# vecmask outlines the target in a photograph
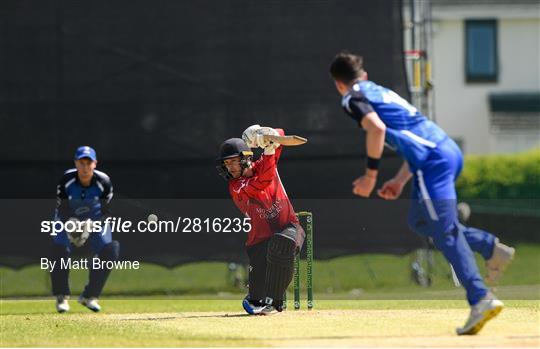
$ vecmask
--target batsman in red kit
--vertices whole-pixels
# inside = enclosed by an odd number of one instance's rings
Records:
[[[229,191],[234,202],[241,212],[251,219],[251,230],[248,234],[246,249],[249,259],[249,294],[243,301],[243,306],[247,313],[254,315],[266,315],[283,310],[283,296],[293,277],[295,253],[299,253],[305,237],[305,233],[300,224],[279,177],[277,166],[282,150],[280,144],[264,140],[264,135],[284,135],[284,130],[254,125],[244,131],[242,138],[231,138],[221,144],[217,167],[218,171],[228,182]],[[253,153],[250,148],[264,148],[263,155],[256,161],[252,162]]]

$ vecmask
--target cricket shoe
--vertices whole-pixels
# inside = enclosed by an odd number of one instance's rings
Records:
[[[259,315],[272,315],[277,313],[281,311],[280,310],[272,305],[266,305],[264,306],[263,306],[258,314]]]
[[[243,299],[242,304],[243,307],[246,312],[251,315],[259,315],[262,310],[262,309],[266,306],[260,302],[262,301],[255,301],[251,300],[247,297]]]
[[[457,335],[473,335],[478,333],[482,329],[486,322],[492,319],[496,316],[502,311],[504,304],[499,300],[490,292],[483,298],[475,305],[471,307],[471,312],[469,317],[464,327],[456,329]]]
[[[69,303],[68,302],[69,296],[59,295],[58,295],[56,299],[56,310],[60,313],[68,312],[70,309]]]
[[[514,257],[515,253],[515,249],[499,242],[499,239],[495,239],[495,242],[492,257],[486,261],[486,267],[487,273],[486,280],[488,284],[496,285],[502,275],[504,271],[512,261]]]
[[[268,297],[265,300],[264,304],[258,315],[272,315],[283,311],[282,302],[274,302],[272,298]]]
[[[101,309],[101,307],[98,302],[98,299],[93,297],[89,298],[86,298],[81,295],[78,300],[79,303],[91,310],[95,312],[99,312]]]

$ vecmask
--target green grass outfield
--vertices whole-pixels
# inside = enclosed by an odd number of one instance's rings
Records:
[[[97,315],[71,300],[71,311],[66,314],[56,314],[53,298],[49,296],[48,274],[34,265],[20,270],[0,269],[0,346],[79,347],[117,347],[253,346],[304,347],[327,346],[415,347],[422,346],[447,347],[540,347],[540,245],[517,245],[516,259],[505,274],[496,294],[507,304],[505,310],[476,337],[457,337],[454,328],[462,325],[469,313],[463,289],[453,286],[447,264],[437,252],[433,287],[423,289],[410,280],[410,264],[412,256],[368,255],[349,256],[315,263],[315,310],[305,311],[305,289],[302,293],[302,310],[294,312],[289,291],[289,311],[266,317],[248,317],[241,308],[241,301],[246,291],[229,284],[226,263],[195,263],[168,269],[147,263],[138,271],[113,272],[101,300],[103,311]],[[88,271],[73,271],[71,281],[74,298],[78,295],[87,279]],[[305,264],[301,270],[305,278]]]
[[[398,256],[379,254],[366,254],[336,258],[326,261],[314,261],[314,289],[319,298],[354,298],[377,297],[382,293],[385,298],[389,292],[398,295],[402,293],[415,294],[425,289],[412,282],[410,268],[413,255]],[[211,294],[223,298],[223,294],[232,294],[231,299],[239,298],[237,294],[245,293],[246,290],[233,286],[228,277],[227,263],[211,262],[202,262],[183,265],[170,269],[153,264],[143,264],[139,270],[113,271],[104,291],[104,296],[121,296],[184,295]],[[18,270],[0,267],[0,298],[50,296],[50,282],[48,273],[34,265]],[[516,248],[516,258],[501,280],[501,286],[540,285],[540,244],[518,244]],[[435,256],[433,283],[429,290],[454,292],[455,288],[452,281],[449,266],[438,251]],[[76,270],[71,272],[71,285],[73,294],[79,294],[87,281],[88,270]],[[305,262],[301,262],[301,285],[305,289]],[[528,292],[530,299],[540,299],[538,286],[536,295]],[[478,263],[483,273],[483,262],[478,256]]]
[[[410,346],[461,347],[538,347],[540,343],[540,309],[538,300],[506,300],[506,307],[498,317],[487,324],[483,331],[477,336],[458,337],[454,333],[456,326],[462,325],[468,313],[465,301],[458,300],[318,300],[313,311],[300,311],[288,310],[282,313],[264,317],[249,316],[242,312],[239,300],[180,299],[172,297],[159,299],[106,299],[102,301],[103,311],[97,315],[71,301],[71,313],[56,314],[53,300],[0,300],[0,346],[5,347],[31,346],[36,347],[112,347],[189,347],[265,346],[294,347],[337,346],[406,347]]]

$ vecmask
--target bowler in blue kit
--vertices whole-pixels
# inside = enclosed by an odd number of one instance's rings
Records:
[[[366,131],[367,164],[365,174],[353,182],[353,193],[363,197],[369,197],[376,184],[380,159],[385,145],[394,150],[405,160],[395,177],[387,181],[377,192],[380,197],[389,200],[397,199],[408,181],[413,177],[413,189],[408,224],[413,231],[433,239],[434,243],[454,269],[457,277],[467,292],[467,299],[471,307],[471,313],[464,327],[456,329],[458,334],[477,334],[486,322],[498,314],[503,308],[503,303],[488,290],[478,269],[473,252],[477,252],[486,260],[487,280],[495,284],[514,256],[514,249],[503,244],[493,235],[483,230],[464,226],[458,222],[457,200],[455,182],[463,168],[463,158],[459,147],[444,131],[396,93],[369,80],[363,66],[363,57],[344,52],[337,55],[331,64],[330,73],[342,98],[342,107],[355,123]]]
[[[52,236],[53,247],[51,260],[55,262],[55,267],[51,270],[52,292],[56,299],[57,311],[62,313],[69,310],[68,300],[71,293],[69,286],[69,268],[65,267],[73,246],[79,247],[84,245],[88,239],[93,256],[105,261],[116,261],[119,257],[119,242],[113,241],[110,228],[105,222],[113,195],[113,188],[110,178],[104,173],[95,169],[97,164],[97,156],[95,150],[88,146],[81,146],[76,151],[74,159],[76,168],[67,170],[61,178],[57,187],[57,203],[55,213],[55,222],[68,222],[78,224],[81,228],[74,231],[63,230]],[[101,310],[98,299],[110,273],[110,269],[94,269],[89,261],[89,281],[79,299],[79,303],[96,312]],[[99,220],[101,224],[98,230],[93,229],[90,224]]]

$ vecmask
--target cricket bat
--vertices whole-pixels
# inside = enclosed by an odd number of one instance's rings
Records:
[[[270,141],[278,143],[284,146],[295,146],[304,144],[308,141],[307,140],[306,138],[295,135],[278,136],[272,135],[263,135],[264,140],[266,141]]]

